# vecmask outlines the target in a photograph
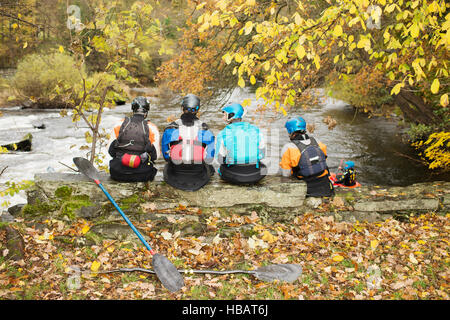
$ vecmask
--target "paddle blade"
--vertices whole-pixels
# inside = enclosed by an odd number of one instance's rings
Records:
[[[301,275],[302,271],[302,267],[297,264],[273,264],[263,267],[259,268],[251,272],[255,277],[259,279],[264,281],[271,282],[275,280],[279,280],[289,282],[293,282]]]
[[[172,292],[175,292],[179,290],[184,286],[184,282],[183,278],[180,273],[172,263],[165,257],[160,254],[153,254],[153,267],[156,274],[159,279],[165,288]]]
[[[94,167],[91,162],[84,158],[78,157],[74,157],[73,160],[79,171],[89,178],[93,180],[95,180],[99,179],[98,171]]]

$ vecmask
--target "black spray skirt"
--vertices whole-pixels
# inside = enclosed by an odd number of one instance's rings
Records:
[[[210,180],[211,176],[214,172],[211,166],[204,164],[182,164],[176,165],[170,161],[164,167],[163,175],[164,181],[173,187],[179,189],[187,191],[195,191],[201,188],[207,184]]]
[[[260,162],[258,169],[255,164],[239,165],[225,165],[223,163],[220,167],[220,177],[224,180],[230,183],[239,185],[246,184],[253,184],[258,182],[265,177],[267,170],[266,166]]]
[[[157,172],[157,170],[152,164],[148,164],[148,162],[142,163],[137,168],[133,168],[127,167],[123,165],[120,158],[115,158],[110,161],[110,175],[113,180],[121,182],[142,182],[153,181],[154,178]]]
[[[331,181],[329,179],[328,175],[325,175],[325,176],[317,178],[304,179],[307,185],[307,197],[329,197],[334,195],[334,188]]]

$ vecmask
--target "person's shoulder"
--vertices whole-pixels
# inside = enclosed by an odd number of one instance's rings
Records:
[[[166,126],[164,130],[171,129],[175,129],[179,128],[180,125],[179,125],[178,121],[174,121],[170,123],[168,123],[170,124]]]
[[[289,149],[299,150],[298,149],[298,148],[293,142],[289,142],[283,145],[281,154],[283,154]]]

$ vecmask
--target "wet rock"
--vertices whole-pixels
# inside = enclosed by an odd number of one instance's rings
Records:
[[[44,203],[49,201],[48,197],[46,195],[43,191],[42,189],[34,187],[35,188],[31,188],[26,191],[27,199],[27,204],[30,205],[36,205],[40,203]]]
[[[8,208],[8,212],[13,216],[19,216],[22,210],[25,205],[26,204],[18,204],[13,206],[12,206]]]
[[[14,217],[8,212],[4,212],[0,213],[0,222],[14,222]]]
[[[307,197],[304,203],[307,207],[316,209],[317,208],[323,203],[322,198],[312,197]]]
[[[25,246],[24,241],[21,235],[18,231],[8,226],[6,228],[5,226],[6,234],[6,247],[8,251],[8,254],[6,255],[6,259],[10,259],[16,261],[21,260],[24,258],[25,254]]]
[[[94,205],[90,206],[84,206],[80,208],[77,212],[77,215],[82,218],[87,219],[92,219],[98,217],[102,214],[101,206],[99,205]]]
[[[1,147],[5,148],[10,151],[31,151],[32,143],[32,134],[29,133],[23,137],[22,140],[2,145]]]
[[[112,223],[110,224],[105,224],[97,225],[91,228],[91,231],[105,238],[110,239],[116,239],[122,241],[140,241],[136,235],[131,228],[127,225]],[[143,233],[140,229],[139,232]]]

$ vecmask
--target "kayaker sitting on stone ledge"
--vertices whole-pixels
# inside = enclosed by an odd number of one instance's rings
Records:
[[[133,113],[132,117],[125,118],[121,125],[116,126],[113,133],[116,138],[110,145],[108,152],[113,159],[110,162],[110,175],[113,180],[124,182],[144,182],[153,180],[157,171],[152,162],[157,159],[157,152],[155,146],[159,144],[159,133],[156,126],[146,119],[149,109],[149,101],[144,97],[138,97],[133,100],[131,106]]]
[[[214,155],[214,143],[215,139],[214,135],[206,123],[200,120],[197,116],[200,106],[200,99],[196,96],[192,94],[188,94],[183,99],[181,105],[183,113],[179,119],[169,124],[165,129],[163,134],[161,147],[164,158],[167,162],[164,168],[163,178],[165,182],[178,189],[189,191],[195,191],[203,187],[209,182],[214,170],[211,165]]]
[[[267,173],[267,168],[261,161],[265,155],[265,143],[263,135],[258,127],[242,120],[244,113],[243,107],[238,102],[222,108],[225,117],[223,118],[227,125],[217,136],[216,149],[216,160],[220,165],[218,172],[221,178],[229,183],[238,184],[254,184],[264,178]]]
[[[291,142],[285,145],[282,150],[282,156],[280,164],[282,176],[288,176],[292,175],[305,181],[307,185],[307,196],[313,197],[334,196],[334,189],[329,177],[328,167],[326,161],[326,145],[309,136],[306,132],[306,121],[301,117],[297,117],[291,119],[286,122],[285,126],[290,137]]]

